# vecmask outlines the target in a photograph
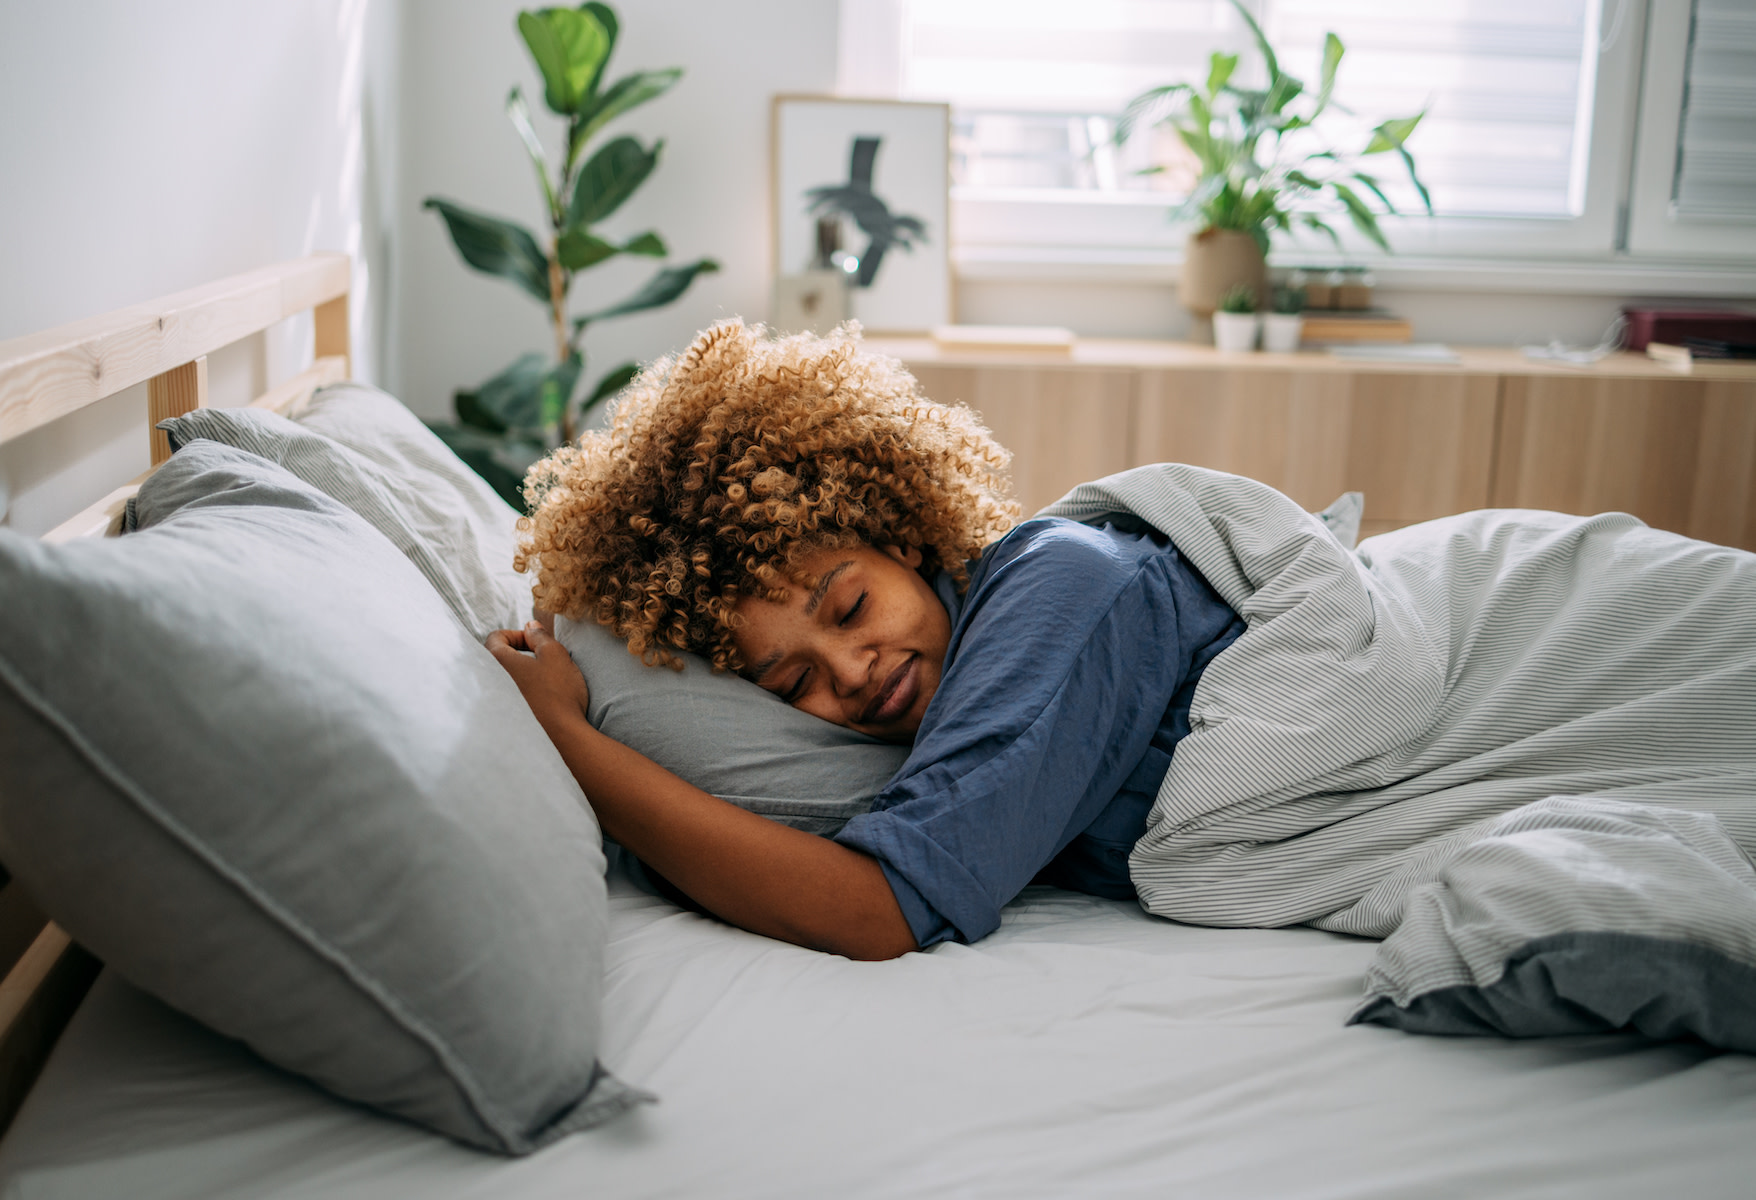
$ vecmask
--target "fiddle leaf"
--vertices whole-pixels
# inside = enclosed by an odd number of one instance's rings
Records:
[[[520,12],[517,27],[544,80],[546,105],[556,114],[571,116],[578,112],[609,53],[612,38],[595,14],[588,9],[546,8],[541,10]]]
[[[550,301],[548,260],[529,231],[508,221],[469,210],[437,197],[428,197],[423,206],[439,212],[459,253],[469,265],[482,272],[511,280],[536,299],[546,304]]]
[[[683,293],[698,274],[713,273],[719,270],[718,263],[710,259],[702,259],[680,267],[663,268],[635,293],[622,301],[603,309],[574,318],[574,327],[577,332],[595,321],[654,308],[670,303]]]
[[[570,137],[569,162],[575,161],[587,140],[612,119],[665,93],[680,80],[682,73],[679,68],[657,71],[641,72],[622,78],[601,94],[594,97],[583,110]]]
[[[649,152],[633,137],[620,137],[605,145],[595,153],[579,171],[569,205],[568,222],[573,229],[582,229],[611,215],[645,180],[657,164],[663,143],[658,141]]]

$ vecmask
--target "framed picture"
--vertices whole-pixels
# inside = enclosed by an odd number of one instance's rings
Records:
[[[777,95],[773,103],[772,137],[775,276],[778,281],[807,272],[832,268],[841,270],[848,286],[847,313],[875,333],[923,332],[952,322],[952,283],[948,242],[949,108],[942,104]]]

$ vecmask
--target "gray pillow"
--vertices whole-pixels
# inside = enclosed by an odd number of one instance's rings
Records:
[[[808,832],[832,836],[851,818],[869,810],[875,797],[902,766],[912,748],[886,743],[799,712],[738,675],[714,673],[704,660],[687,654],[682,672],[646,666],[628,652],[626,645],[603,627],[556,618],[556,635],[582,669],[591,691],[589,718],[599,729],[704,790],[747,809]],[[1351,549],[1364,505],[1361,493],[1346,493],[1318,517]]]
[[[491,1150],[518,1154],[615,1115],[646,1097],[611,1077],[596,1061],[607,912],[599,829],[575,782],[507,676],[393,545],[345,508],[262,458],[200,440],[186,446],[144,484],[135,507],[138,530],[117,538],[49,546],[0,529],[0,856],[49,915],[131,982],[330,1090]]]
[[[409,558],[478,640],[494,629],[520,626],[530,615],[529,582],[512,571],[517,515],[400,402],[377,389],[350,382],[320,390],[294,420],[257,409],[200,409],[160,423],[175,448],[199,438],[238,447],[274,462],[366,519]]]
[[[853,816],[868,810],[876,794],[901,767],[911,748],[881,741],[801,712],[734,673],[715,674],[704,660],[686,654],[683,671],[645,665],[613,634],[597,624],[579,624],[558,616],[555,633],[582,669],[590,688],[589,720],[600,730],[704,790],[747,809],[808,832],[831,836]]]

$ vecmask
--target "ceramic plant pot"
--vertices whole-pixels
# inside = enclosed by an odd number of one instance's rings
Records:
[[[1241,285],[1251,288],[1260,301],[1267,299],[1264,255],[1253,237],[1246,232],[1208,228],[1191,235],[1186,244],[1179,297],[1184,306],[1197,315],[1211,315],[1229,291]]]
[[[1270,352],[1289,353],[1297,350],[1301,341],[1303,321],[1302,314],[1290,314],[1272,313],[1263,316],[1263,349]]]
[[[1241,314],[1237,313],[1215,312],[1212,316],[1215,347],[1220,350],[1238,352],[1255,350],[1259,326],[1259,315],[1252,313]]]

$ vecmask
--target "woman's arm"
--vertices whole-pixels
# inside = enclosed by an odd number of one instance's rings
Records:
[[[588,692],[584,679],[564,647],[533,621],[523,630],[491,633],[486,645],[513,679],[585,792],[606,833],[710,911],[733,924],[764,935],[856,959],[891,959],[916,948],[914,937],[877,860],[851,848],[768,820],[711,796],[593,728],[586,719]]]

